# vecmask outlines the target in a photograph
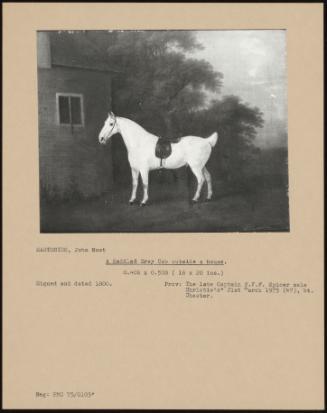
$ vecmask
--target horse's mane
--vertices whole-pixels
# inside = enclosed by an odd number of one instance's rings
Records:
[[[122,119],[125,122],[129,124],[134,128],[146,133],[154,138],[158,138],[159,137],[150,132],[146,130],[146,129],[136,122],[128,118],[122,117],[118,117],[118,119]]]

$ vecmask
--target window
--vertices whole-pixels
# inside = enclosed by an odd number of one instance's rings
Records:
[[[65,125],[84,126],[83,100],[83,95],[79,94],[60,93],[56,94],[57,102],[58,123],[61,125]]]

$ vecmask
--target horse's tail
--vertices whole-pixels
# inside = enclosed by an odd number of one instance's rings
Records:
[[[206,140],[210,143],[211,147],[214,147],[216,145],[218,138],[218,134],[219,133],[215,132],[213,134],[209,136]]]

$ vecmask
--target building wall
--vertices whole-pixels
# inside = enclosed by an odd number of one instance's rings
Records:
[[[87,197],[98,195],[105,192],[109,192],[112,186],[112,167],[110,147],[103,147],[98,144],[98,134],[111,107],[111,81],[109,73],[89,70],[61,67],[53,67],[48,69],[38,68],[39,145],[40,163],[40,180],[41,188],[46,190],[49,195],[55,195],[61,197],[69,197],[74,193]],[[77,93],[83,95],[84,107],[84,127],[74,127],[58,124],[56,101],[56,93]]]
[[[51,68],[51,48],[50,41],[48,33],[44,32],[38,32],[37,35],[37,63],[38,67],[43,68]]]

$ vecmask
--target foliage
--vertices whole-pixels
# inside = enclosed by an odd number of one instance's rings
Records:
[[[71,177],[70,181],[65,189],[60,189],[58,185],[55,184],[51,185],[47,184],[41,180],[40,185],[40,198],[41,202],[52,203],[60,203],[63,201],[78,201],[86,199],[85,195],[81,191],[78,186],[78,184],[75,177]]]
[[[76,36],[86,36],[89,42],[103,55],[107,56],[109,66],[117,71],[112,83],[112,108],[115,113],[133,119],[155,134],[168,137],[188,134],[206,136],[217,130],[219,134],[218,146],[214,149],[210,162],[213,172],[229,181],[240,179],[250,162],[256,164],[260,150],[253,145],[257,128],[263,126],[263,116],[258,108],[251,107],[236,96],[227,96],[209,102],[207,91],[218,96],[221,91],[223,75],[214,69],[211,64],[203,60],[198,60],[191,57],[192,52],[204,47],[197,42],[195,31],[87,31]]]
[[[179,127],[178,134],[188,134],[204,136],[209,136],[213,131],[217,131],[219,135],[217,147],[214,150],[210,162],[210,167],[221,176],[230,181],[237,179],[245,172],[249,163],[256,163],[257,159],[260,154],[260,150],[253,143],[256,136],[256,129],[263,126],[263,119],[262,114],[258,108],[253,108],[242,102],[240,98],[236,96],[226,96],[219,100],[213,100],[209,107],[196,112],[191,115],[184,113],[183,117],[175,120]]]
[[[194,32],[182,31],[123,31],[106,33],[96,32],[90,35],[93,41],[103,50],[107,35],[107,53],[111,65],[121,71],[115,78],[113,84],[113,110],[123,116],[130,117],[140,122],[155,133],[169,135],[173,133],[172,116],[183,111],[194,111],[203,107],[206,101],[206,90],[219,92],[222,85],[222,74],[215,71],[207,61],[188,58],[186,54],[202,47],[196,40]]]

